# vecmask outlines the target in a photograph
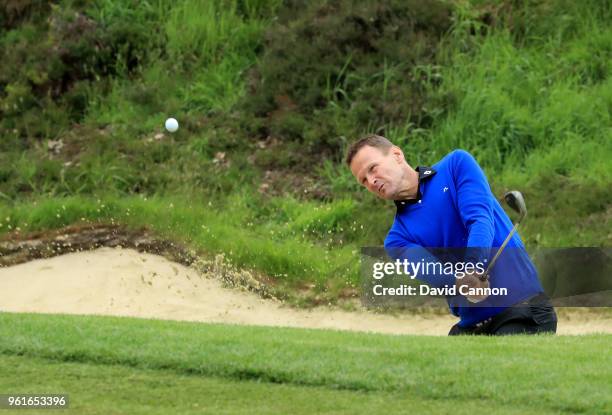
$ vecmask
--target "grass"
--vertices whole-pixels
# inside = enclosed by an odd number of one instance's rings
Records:
[[[182,374],[169,370],[140,369],[122,365],[106,365],[87,363],[61,362],[40,358],[0,355],[0,369],[4,375],[0,380],[0,391],[16,393],[40,393],[52,390],[68,394],[70,401],[70,411],[85,414],[127,413],[134,414],[166,414],[170,412],[185,414],[260,414],[281,413],[304,414],[370,414],[384,412],[399,413],[407,410],[431,413],[452,412],[458,414],[466,414],[482,411],[497,414],[523,414],[531,412],[526,406],[492,407],[490,403],[477,400],[462,401],[460,405],[452,401],[430,400],[399,392],[372,392],[340,390],[323,387],[300,386],[252,381],[241,381]],[[18,413],[33,413],[22,409]],[[537,413],[556,413],[543,410]]]
[[[579,7],[569,0],[550,0],[508,8],[501,2],[435,2],[427,6],[390,0],[353,5],[348,0],[331,7],[324,0],[303,6],[256,0],[118,2],[103,0],[85,3],[65,0],[57,8],[33,4],[20,16],[0,5],[0,56],[6,63],[0,73],[0,232],[44,230],[86,221],[105,221],[150,227],[163,236],[209,253],[224,253],[237,265],[263,272],[288,287],[314,284],[327,301],[335,301],[343,289],[357,284],[356,252],[363,246],[381,245],[393,217],[393,206],[377,201],[358,187],[340,158],[349,141],[365,132],[381,132],[403,147],[411,165],[430,165],[455,147],[471,151],[483,167],[497,195],[515,187],[524,193],[530,213],[520,232],[528,246],[608,246],[612,240],[609,229],[612,175],[610,114],[612,106],[610,6],[605,2],[592,0]],[[178,133],[156,138],[167,116],[176,116],[182,125]],[[56,154],[48,150],[47,140],[62,140],[64,147]],[[413,43],[415,21],[427,28]],[[266,183],[271,191],[258,191]]]
[[[132,370],[143,375],[150,370],[163,371],[158,376],[173,376],[177,379],[204,379],[218,385],[241,381],[237,388],[249,388],[253,381],[263,382],[270,391],[277,384],[291,389],[300,385],[300,396],[333,391],[361,392],[357,396],[363,398],[377,394],[401,396],[418,405],[455,405],[460,412],[479,402],[499,408],[518,408],[525,412],[579,412],[604,413],[610,409],[610,396],[603,386],[611,382],[607,368],[612,357],[607,347],[610,335],[569,336],[561,337],[550,336],[490,338],[464,338],[393,336],[317,330],[233,326],[103,317],[55,316],[3,313],[0,317],[0,354],[3,358],[19,356],[32,364],[45,364],[53,370],[51,363],[86,370],[94,365],[104,365],[103,370]],[[234,390],[224,396],[233,396]]]
[[[317,293],[326,292],[326,298],[333,299],[339,289],[348,286],[353,287],[359,284],[357,247],[348,245],[341,250],[330,242],[327,246],[316,242],[318,235],[328,236],[327,232],[339,226],[336,220],[338,215],[331,209],[304,209],[304,205],[288,199],[279,200],[278,216],[272,221],[267,213],[265,221],[258,223],[259,218],[253,217],[248,205],[249,197],[235,198],[228,202],[223,200],[216,205],[206,200],[170,198],[113,198],[93,199],[80,197],[43,199],[33,203],[17,204],[7,209],[0,207],[0,234],[15,231],[22,233],[59,228],[74,223],[121,223],[133,228],[147,227],[160,237],[180,243],[201,255],[208,256],[222,253],[231,265],[254,270],[276,278],[278,283],[276,290],[281,296],[291,298],[292,290],[304,283],[315,283]],[[350,216],[350,202],[337,202],[346,208],[343,216]]]
[[[358,283],[356,254],[361,246],[380,245],[393,217],[393,207],[365,195],[339,160],[349,141],[369,131],[384,134],[404,148],[410,165],[430,165],[455,147],[471,151],[482,165],[496,194],[513,187],[524,192],[530,214],[520,233],[529,246],[610,246],[611,110],[612,106],[610,4],[604,1],[547,0],[507,6],[507,2],[332,2],[309,3],[251,0],[115,2],[61,0],[56,7],[26,0],[20,13],[8,2],[0,10],[0,115],[0,235],[58,228],[71,224],[107,222],[149,228],[204,255],[222,253],[236,265],[266,273],[288,297],[306,285],[315,285],[315,294],[332,303]],[[95,317],[42,316],[1,313],[0,322],[0,389],[16,392],[68,391],[78,413],[142,412],[279,413],[473,412],[514,413],[610,413],[610,335],[567,337],[457,338],[399,337],[323,331],[242,327]],[[165,118],[179,118],[180,132],[159,138]],[[57,154],[48,149],[48,139],[64,143]]]
[[[242,74],[256,62],[256,51],[260,46],[262,33],[278,5],[278,1],[214,1],[206,2],[187,0],[180,2],[160,1],[133,6],[127,6],[109,2],[98,2],[97,7],[87,11],[96,19],[111,27],[132,17],[145,25],[156,25],[162,28],[161,33],[152,37],[147,64],[137,69],[139,76],[124,76],[111,79],[108,93],[92,94],[85,122],[96,125],[111,125],[123,128],[131,133],[144,134],[153,130],[171,114],[175,114],[183,121],[188,117],[230,111],[246,92]]]

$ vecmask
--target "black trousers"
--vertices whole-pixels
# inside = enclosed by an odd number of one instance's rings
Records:
[[[454,325],[449,332],[449,336],[460,335],[506,335],[519,334],[556,333],[557,325],[557,316],[553,306],[548,297],[544,294],[540,294],[530,299],[515,305],[488,319],[472,327],[459,327],[458,324]]]

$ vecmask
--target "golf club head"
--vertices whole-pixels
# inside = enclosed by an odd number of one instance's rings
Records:
[[[521,215],[519,221],[525,217],[527,213],[526,205],[522,193],[516,190],[507,192],[504,196],[504,198],[507,204],[515,211]]]

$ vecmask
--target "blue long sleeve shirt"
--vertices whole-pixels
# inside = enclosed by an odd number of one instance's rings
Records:
[[[514,226],[492,193],[483,171],[472,156],[464,150],[455,150],[431,167],[418,167],[419,183],[417,199],[409,201],[396,201],[397,211],[394,222],[385,240],[385,249],[395,258],[401,255],[401,250],[412,251],[419,248],[470,248],[471,261],[488,261]],[[543,291],[535,268],[525,250],[519,235],[515,234],[490,274],[490,287],[507,288],[508,294],[501,299],[493,295],[477,305],[471,304],[462,296],[447,297],[451,312],[460,318],[459,325],[463,327],[471,326],[497,314],[511,305],[518,303]],[[416,276],[431,285],[454,285],[454,277],[440,278],[434,281]]]

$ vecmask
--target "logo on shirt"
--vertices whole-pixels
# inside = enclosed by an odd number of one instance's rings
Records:
[[[443,190],[443,192],[447,192],[449,188],[448,187],[444,187]]]

